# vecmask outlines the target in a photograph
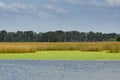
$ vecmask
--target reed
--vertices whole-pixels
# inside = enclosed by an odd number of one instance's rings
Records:
[[[109,53],[119,53],[120,51],[120,43],[113,42],[115,43],[108,43],[104,44],[104,48],[106,51],[107,49]]]
[[[61,43],[39,43],[37,49],[39,51],[55,50],[74,50],[89,51],[107,51],[111,53],[116,53],[120,52],[120,42],[65,42]]]
[[[107,51],[111,53],[119,53],[120,51],[120,42],[25,42],[21,43],[23,42],[17,43],[18,42],[14,43],[16,42],[10,43],[12,42],[8,43],[6,42],[4,43],[0,43],[0,53],[33,53],[37,51],[53,51],[58,50],[56,51],[70,50],[68,51],[73,50],[88,51]]]
[[[34,44],[28,43],[0,43],[0,53],[30,53],[28,52],[32,53],[36,52],[37,48],[38,47]]]

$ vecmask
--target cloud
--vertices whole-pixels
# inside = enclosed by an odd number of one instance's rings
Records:
[[[56,16],[43,11],[39,11],[41,12],[38,12],[38,16],[42,19],[46,19],[44,20],[49,19],[57,17]]]
[[[15,12],[13,13],[21,12],[34,11],[35,8],[34,7],[30,5],[26,5],[17,3],[5,4],[7,3],[0,2],[0,9],[7,12]]]
[[[106,3],[110,6],[120,6],[120,0],[106,0]]]
[[[57,18],[59,14],[62,15],[63,13],[63,15],[68,13],[68,10],[65,9],[60,7],[55,6],[52,4],[45,4],[42,6],[42,10],[40,10],[39,9],[38,14],[41,19],[45,19],[45,20],[49,19],[53,19]]]
[[[8,17],[9,16],[11,16],[17,14],[25,16],[23,15],[25,14],[29,14],[27,15],[31,14],[39,16],[39,18],[44,19],[54,18],[57,17],[58,14],[67,14],[68,12],[66,9],[52,5],[53,4],[44,4],[40,7],[36,7],[32,5],[25,4],[15,3],[16,2],[12,3],[5,3],[0,1],[0,15]]]
[[[69,4],[76,5],[78,5],[84,2],[81,0],[48,0],[51,2],[63,2]]]
[[[14,3],[9,6],[7,7],[10,9],[14,11],[19,11],[32,10],[30,9],[34,10],[35,8],[34,7],[30,5],[26,5],[17,3]]]
[[[0,2],[0,8],[6,7],[4,6],[6,5],[2,2]]]
[[[48,4],[44,5],[44,7],[45,8],[53,12],[63,14],[69,13],[68,12],[66,9],[55,6],[51,4]]]
[[[91,1],[91,5],[95,6],[104,7],[120,7],[120,0],[104,0],[100,2],[101,1],[95,0],[93,1]]]
[[[58,2],[65,3],[73,5],[78,5],[81,6],[79,5],[89,6],[93,6],[106,7],[120,7],[120,0],[49,0],[49,2],[56,3]]]

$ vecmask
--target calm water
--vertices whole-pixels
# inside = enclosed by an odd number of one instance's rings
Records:
[[[120,80],[120,61],[0,61],[0,80]]]

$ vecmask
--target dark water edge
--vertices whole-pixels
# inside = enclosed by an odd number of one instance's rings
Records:
[[[1,60],[0,63],[0,80],[120,80],[120,61],[45,61],[35,60],[37,61],[31,60]]]

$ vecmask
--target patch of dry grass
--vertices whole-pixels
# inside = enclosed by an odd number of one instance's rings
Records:
[[[0,53],[25,53],[32,52],[30,53],[36,52],[37,48],[38,47],[34,44],[28,43],[0,43]]]
[[[43,42],[31,42],[15,43],[10,43],[12,42],[8,43],[7,42],[5,43],[0,43],[0,53],[32,53],[38,51],[52,51],[59,50],[57,51],[62,50],[62,51],[65,50],[73,50],[88,51],[103,51],[105,50],[111,53],[119,53],[120,51],[120,42],[50,42],[52,43],[45,42],[41,43]]]

